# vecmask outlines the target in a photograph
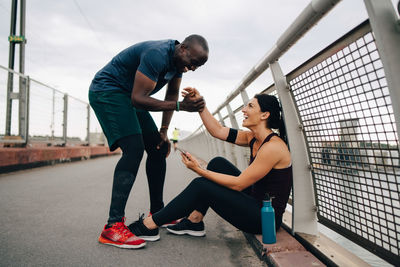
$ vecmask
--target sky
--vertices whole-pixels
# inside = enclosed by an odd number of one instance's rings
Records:
[[[28,0],[26,11],[26,50],[25,73],[31,77],[87,102],[88,87],[95,73],[120,51],[135,43],[147,40],[174,39],[181,41],[187,36],[194,33],[204,36],[208,41],[210,50],[208,62],[196,71],[184,74],[181,89],[190,86],[196,87],[204,97],[210,111],[214,111],[236,87],[253,66],[267,53],[281,35],[310,2],[310,0],[192,0],[183,1],[173,0],[168,1],[156,0],[143,1],[121,0],[108,1],[100,0]],[[288,73],[305,61],[366,19],[367,14],[362,0],[343,0],[281,58],[280,62],[284,73]],[[8,39],[10,24],[11,0],[0,0],[0,65],[8,67]],[[197,129],[201,122],[198,115],[194,113],[180,112],[174,115],[170,127],[190,131]],[[249,86],[249,96],[271,85],[273,80],[268,70]],[[151,113],[159,127],[161,120],[161,113]],[[166,90],[162,90],[154,96],[162,100]],[[3,85],[0,90],[6,90]]]

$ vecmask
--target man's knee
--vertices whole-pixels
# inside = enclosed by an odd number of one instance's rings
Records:
[[[123,137],[117,141],[118,146],[120,147],[123,152],[123,154],[139,154],[143,155],[144,149],[144,145],[142,137],[140,134],[133,134],[135,135],[131,135],[124,137]]]
[[[158,144],[160,144],[162,140],[161,141],[160,135],[157,131],[152,133],[147,133],[143,134],[143,138],[146,152],[147,152],[148,156],[153,157],[158,157],[165,158],[168,152],[168,143],[163,143],[163,145],[159,148],[157,148]]]
[[[151,149],[146,149],[146,151],[148,155],[148,157],[152,158],[156,157],[162,159],[166,158],[167,153],[168,151],[168,147],[166,143],[164,143],[164,145],[157,149],[157,145],[159,144],[155,144],[155,147],[149,148]]]

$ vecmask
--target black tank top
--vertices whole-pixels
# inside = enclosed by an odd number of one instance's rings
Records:
[[[272,204],[274,208],[275,212],[275,216],[281,219],[283,213],[284,213],[289,197],[293,181],[292,166],[281,169],[272,169],[268,174],[251,186],[250,195],[259,201],[260,207],[262,206],[262,201],[266,193],[273,197]],[[251,154],[250,159],[250,164],[253,162],[256,156],[253,157],[253,147],[256,140],[257,139],[253,138],[250,143],[250,150]],[[259,150],[262,145],[269,141],[273,136],[278,136],[277,134],[273,133],[269,134],[260,146]]]

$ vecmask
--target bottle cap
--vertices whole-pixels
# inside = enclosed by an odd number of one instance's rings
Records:
[[[271,196],[267,193],[265,193],[263,201],[271,201],[272,203],[272,199],[276,198],[273,196]]]

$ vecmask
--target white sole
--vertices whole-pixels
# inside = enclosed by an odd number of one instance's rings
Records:
[[[127,244],[120,245],[112,243],[105,243],[99,242],[102,244],[114,246],[119,248],[128,249],[136,249],[144,247],[146,244],[147,243],[143,243],[138,245],[125,245]]]
[[[165,227],[176,225],[174,224],[165,224],[160,227],[165,228],[167,228]]]
[[[158,236],[137,236],[137,237],[146,241],[156,241],[160,240],[160,235],[156,235]]]
[[[186,234],[192,236],[198,237],[202,237],[206,235],[206,231],[205,230],[201,231],[184,230],[180,231],[176,231],[169,228],[167,228],[168,231],[174,234],[178,235],[182,235]]]

